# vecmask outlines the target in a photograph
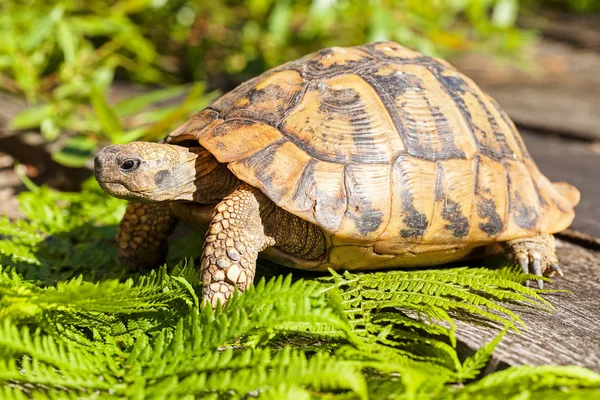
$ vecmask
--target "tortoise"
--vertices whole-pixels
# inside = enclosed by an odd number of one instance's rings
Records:
[[[552,183],[541,173],[528,152],[513,122],[494,100],[444,60],[428,57],[392,42],[380,42],[354,47],[335,47],[324,49],[270,70],[246,82],[214,101],[159,143],[140,142],[104,147],[95,158],[95,176],[105,192],[130,201],[118,231],[119,255],[135,266],[156,266],[165,260],[167,237],[178,219],[206,231],[201,263],[204,300],[215,306],[226,301],[236,288],[243,291],[253,281],[258,255],[289,267],[314,270],[366,270],[405,267],[433,266],[503,252],[527,272],[542,275],[562,274],[555,253],[553,233],[566,229],[572,221],[580,192],[566,182]]]

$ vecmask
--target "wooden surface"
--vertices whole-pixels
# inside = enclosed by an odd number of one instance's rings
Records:
[[[526,70],[490,59],[486,54],[467,54],[455,59],[454,65],[477,83],[487,92],[498,101],[520,128],[528,128],[549,133],[558,133],[564,136],[590,140],[600,140],[600,72],[600,51],[578,48],[561,42],[543,40],[530,52],[531,63]]]
[[[566,139],[554,136],[535,133],[522,129],[522,135],[528,149],[541,171],[552,181],[566,181],[576,186],[581,192],[581,202],[576,208],[576,216],[571,229],[586,233],[593,236],[600,237],[600,146],[596,144]]]
[[[509,307],[518,313],[530,329],[526,331],[522,330],[520,335],[510,332],[499,345],[490,364],[490,371],[513,365],[529,364],[534,365],[549,364],[585,366],[600,373],[600,253],[588,250],[573,244],[560,241],[558,251],[559,260],[565,276],[561,278],[556,278],[552,284],[545,286],[549,289],[568,289],[572,294],[562,293],[543,295],[557,308],[551,313],[514,306]],[[457,326],[457,339],[461,344],[463,353],[468,354],[490,341],[498,332],[498,328],[492,329],[488,327],[474,325],[458,321]]]

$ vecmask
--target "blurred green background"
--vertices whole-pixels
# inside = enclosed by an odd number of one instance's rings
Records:
[[[450,58],[457,53],[471,51],[485,52],[494,57],[527,65],[527,60],[522,51],[537,35],[534,31],[518,27],[519,15],[538,15],[549,10],[573,12],[594,12],[600,10],[600,0],[373,0],[363,1],[341,0],[259,0],[237,1],[167,0],[50,0],[38,1],[6,0],[0,4],[0,87],[8,94],[25,98],[29,107],[11,121],[11,129],[39,131],[45,141],[57,143],[51,158],[64,165],[74,167],[87,165],[99,146],[136,140],[157,140],[223,92],[271,67],[324,47],[354,45],[379,40],[392,40],[430,55]],[[112,94],[115,82],[127,84],[129,96],[121,100]]]

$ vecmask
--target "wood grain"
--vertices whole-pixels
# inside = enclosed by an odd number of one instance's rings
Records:
[[[518,313],[529,328],[519,335],[512,332],[507,334],[496,350],[487,372],[515,365],[539,365],[546,364],[569,365],[580,365],[600,373],[600,253],[563,241],[557,241],[557,250],[560,262],[565,275],[561,278],[556,278],[553,283],[546,286],[547,289],[559,289],[570,290],[572,294],[565,293],[547,294],[543,296],[557,308],[552,313],[515,306],[507,307]],[[490,341],[498,332],[499,327],[481,326],[461,321],[457,321],[457,335],[462,355],[468,355]]]

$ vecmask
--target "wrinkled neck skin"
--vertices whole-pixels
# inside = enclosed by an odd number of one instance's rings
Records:
[[[183,159],[181,163],[175,166],[169,171],[159,171],[155,177],[156,186],[164,190],[161,199],[155,199],[151,201],[185,201],[203,204],[214,204],[219,202],[239,185],[240,181],[229,170],[226,165],[218,162],[210,152],[200,147],[187,148],[187,158]]]
[[[192,193],[190,190],[183,190],[176,200],[190,201],[203,204],[214,204],[219,202],[226,196],[232,192],[241,182],[227,167],[226,165],[218,162],[211,153],[202,148],[194,148],[189,150],[196,154],[194,168],[195,176],[192,185],[194,189]]]
[[[99,152],[95,160],[95,168],[96,178],[103,189],[113,196],[133,201],[150,202],[161,202],[180,201],[207,204],[215,204],[237,187],[240,181],[229,171],[226,165],[220,163],[206,150],[200,147],[189,148],[175,145],[139,142],[129,144],[108,146]]]

